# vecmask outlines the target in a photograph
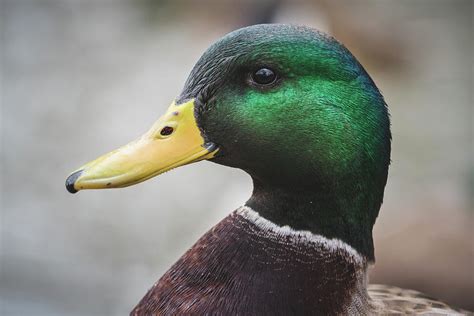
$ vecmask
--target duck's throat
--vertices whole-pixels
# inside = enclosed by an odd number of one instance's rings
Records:
[[[224,219],[201,238],[154,286],[142,300],[135,310],[136,315],[142,315],[151,310],[158,310],[165,314],[274,315],[340,315],[367,314],[371,312],[371,305],[366,288],[366,278],[367,262],[356,250],[340,240],[327,238],[304,231],[296,231],[289,227],[281,227],[262,217],[250,208],[245,206],[240,208]]]
[[[300,187],[296,184],[289,184],[285,186],[268,186],[254,180],[254,192],[246,204],[265,218],[279,226],[288,226],[296,230],[309,231],[314,234],[320,235],[330,239],[338,239],[348,244],[357,251],[370,262],[374,262],[374,251],[372,235],[372,229],[374,221],[370,214],[374,206],[370,199],[363,192],[347,189],[336,190],[322,185],[316,187],[312,186]]]

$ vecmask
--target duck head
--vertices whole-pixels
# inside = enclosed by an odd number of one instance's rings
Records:
[[[269,24],[246,27],[228,34],[210,47],[197,62],[185,84],[183,91],[160,120],[141,138],[80,168],[67,179],[66,186],[70,192],[86,189],[123,187],[137,183],[176,167],[204,159],[246,171],[254,180],[254,192],[247,205],[275,223],[340,239],[348,243],[369,259],[373,260],[372,228],[381,206],[390,158],[390,125],[386,105],[381,94],[364,69],[346,48],[334,39],[310,28],[294,26]]]

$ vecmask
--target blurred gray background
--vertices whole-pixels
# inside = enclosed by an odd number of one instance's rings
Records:
[[[186,166],[139,185],[121,190],[86,191],[72,196],[63,188],[67,174],[84,163],[133,139],[145,131],[178,94],[193,64],[210,44],[225,33],[242,26],[264,22],[284,22],[310,25],[330,33],[343,42],[361,61],[384,94],[392,115],[393,135],[393,158],[385,199],[375,230],[377,265],[372,270],[370,281],[414,288],[464,308],[474,309],[473,242],[473,215],[472,204],[474,171],[472,159],[473,19],[473,1],[414,1],[321,1],[115,1],[1,0],[1,7],[1,240],[0,315],[123,315],[128,313],[154,282],[198,237],[248,198],[251,192],[251,179],[242,172],[207,162]]]

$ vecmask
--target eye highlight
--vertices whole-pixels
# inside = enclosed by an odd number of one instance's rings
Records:
[[[253,82],[259,85],[269,85],[275,82],[277,78],[277,77],[276,73],[272,70],[268,68],[264,67],[262,67],[254,72],[253,74],[252,72],[251,78]]]

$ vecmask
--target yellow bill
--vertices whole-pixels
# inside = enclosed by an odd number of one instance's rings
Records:
[[[97,189],[126,187],[146,180],[176,167],[202,160],[212,158],[218,150],[214,144],[205,142],[197,125],[194,114],[194,100],[189,101],[178,105],[173,102],[167,111],[151,128],[148,132],[138,139],[116,150],[102,156],[97,159],[86,164],[71,174],[66,181],[67,190],[72,193],[85,189]]]

